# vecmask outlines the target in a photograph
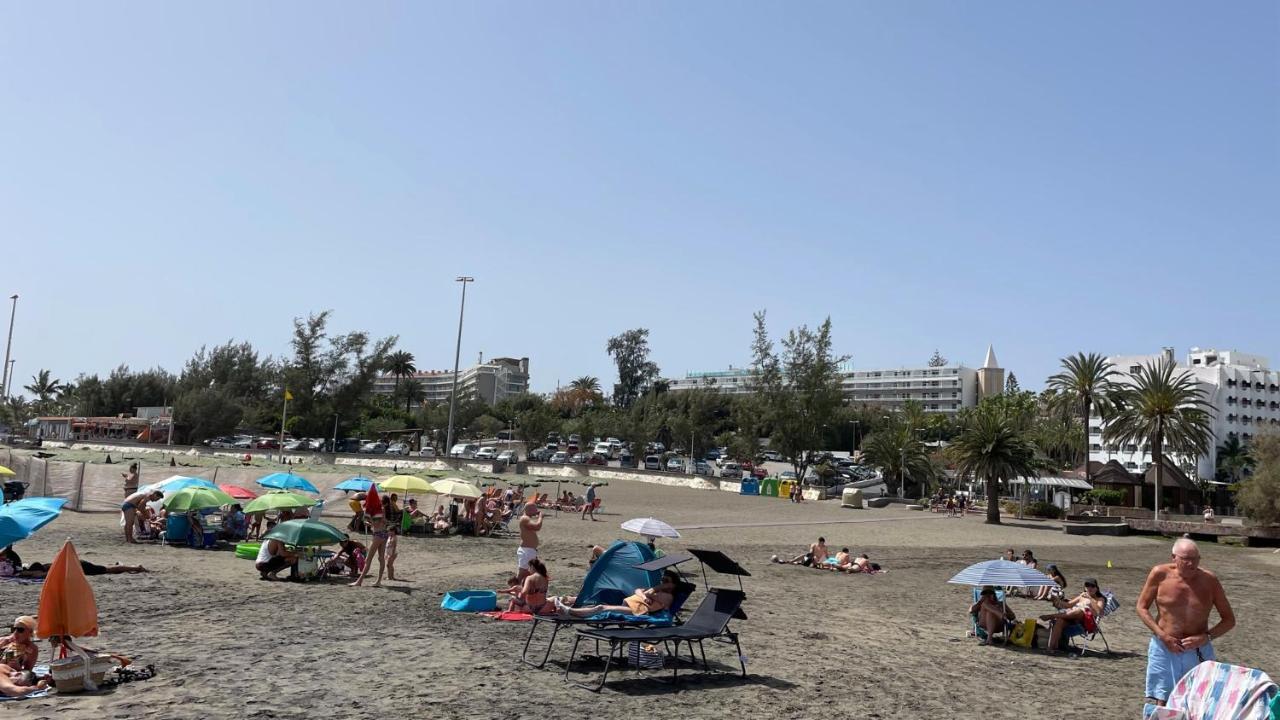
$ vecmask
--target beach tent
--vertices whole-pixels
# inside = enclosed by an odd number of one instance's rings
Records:
[[[654,552],[645,544],[640,542],[616,540],[593,564],[585,577],[575,605],[579,607],[597,604],[619,604],[637,588],[655,587],[661,579],[661,572],[642,570],[634,567],[655,559]]]

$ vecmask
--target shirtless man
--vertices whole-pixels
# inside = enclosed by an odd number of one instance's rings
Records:
[[[125,499],[121,506],[124,523],[124,531],[126,542],[133,544],[139,543],[134,537],[135,524],[138,510],[148,502],[163,499],[163,494],[160,490],[145,492],[136,492]]]
[[[523,513],[519,519],[520,536],[521,542],[516,554],[518,571],[516,576],[521,583],[529,573],[529,561],[537,557],[537,549],[539,545],[538,532],[542,529],[543,521],[540,511],[535,503],[531,502],[525,504]]]
[[[825,537],[819,537],[816,543],[812,544],[809,549],[813,559],[813,567],[818,568],[823,568],[830,554],[825,542]]]
[[[1149,703],[1163,706],[1178,680],[1200,662],[1216,659],[1211,642],[1232,629],[1235,624],[1234,615],[1223,588],[1214,574],[1199,567],[1200,553],[1194,541],[1184,537],[1173,544],[1171,563],[1157,565],[1150,572],[1137,602],[1137,615],[1153,633],[1148,649],[1148,661],[1145,692]],[[1220,622],[1209,628],[1210,608],[1217,609]],[[1154,619],[1149,608],[1154,601],[1159,617]]]

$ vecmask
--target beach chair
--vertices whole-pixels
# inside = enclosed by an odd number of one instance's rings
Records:
[[[1073,647],[1078,650],[1081,656],[1090,649],[1089,645],[1100,639],[1104,645],[1104,651],[1092,650],[1101,654],[1111,654],[1108,642],[1102,630],[1103,620],[1119,608],[1119,602],[1113,591],[1108,590],[1101,593],[1105,599],[1102,615],[1096,619],[1095,630],[1091,632],[1085,629],[1082,624],[1076,623],[1065,629],[1063,635]],[[1079,639],[1079,645],[1074,644]]]
[[[614,542],[591,566],[574,601],[574,607],[602,604],[617,605],[637,587],[652,587],[661,579],[660,571],[637,568],[655,559],[652,551],[645,543],[619,540]],[[675,615],[668,613],[649,616],[643,620],[630,621],[620,618],[570,618],[534,615],[520,658],[523,663],[535,668],[545,667],[553,648],[557,635],[565,626],[648,624],[672,624]],[[541,659],[530,659],[529,654],[539,628],[545,624],[551,624],[551,632]],[[677,602],[684,602],[677,596]]]
[[[707,593],[689,620],[679,626],[614,629],[588,628],[578,629],[568,663],[565,668],[565,680],[597,692],[604,687],[615,657],[620,661],[625,661],[624,654],[631,642],[661,644],[674,649],[672,682],[678,682],[680,643],[687,643],[691,660],[696,665],[700,654],[704,671],[710,671],[705,652],[705,641],[710,640],[734,645],[742,676],[746,678],[746,669],[738,634],[729,628],[730,621],[739,615],[745,593],[739,590],[712,588]],[[610,648],[600,680],[595,684],[573,681],[569,678],[579,645],[583,639],[609,643]],[[698,654],[693,650],[696,643]]]
[[[970,628],[969,632],[971,636],[981,639],[986,639],[987,631],[979,626],[977,620],[977,615],[974,613],[970,613]],[[1003,634],[1004,642],[1008,644],[1009,634],[1015,624],[1014,622],[1006,620],[1005,625],[1005,630]],[[1006,591],[998,588],[995,591],[997,600],[1003,604],[1006,602]],[[975,586],[972,590],[972,603],[976,603],[980,600],[981,588]]]
[[[1184,712],[1186,717],[1202,720],[1266,720],[1273,717],[1272,705],[1280,701],[1280,690],[1267,674],[1261,670],[1209,661],[1200,664],[1181,678],[1174,688],[1166,704],[1167,710]]]

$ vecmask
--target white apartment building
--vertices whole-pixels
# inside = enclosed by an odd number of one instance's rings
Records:
[[[841,370],[841,383],[843,398],[849,403],[875,405],[897,410],[908,400],[918,401],[927,412],[953,414],[966,407],[972,407],[984,396],[1003,392],[1004,370],[998,366],[993,349],[989,346],[983,367],[975,369],[960,364],[931,367],[867,370]],[[718,371],[690,372],[685,377],[668,380],[670,390],[679,391],[703,388],[731,394],[750,394],[754,370],[730,368]]]
[[[460,398],[474,396],[488,404],[493,405],[508,397],[527,392],[529,385],[529,358],[495,358],[487,362],[482,361],[470,367],[458,371],[458,394]],[[423,386],[423,402],[430,403],[448,402],[453,389],[454,372],[450,370],[418,372],[400,379],[401,384],[412,378]],[[391,395],[395,392],[396,378],[389,374],[374,379],[373,393]],[[412,405],[413,410],[421,406],[420,402]]]
[[[1169,458],[1181,467],[1193,463],[1200,478],[1212,479],[1216,469],[1216,449],[1232,432],[1246,442],[1265,428],[1275,429],[1280,423],[1280,371],[1270,369],[1266,358],[1233,350],[1223,351],[1193,347],[1177,369],[1191,374],[1204,394],[1212,414],[1211,426],[1214,440],[1206,455],[1196,458],[1171,453]],[[1090,459],[1105,463],[1115,458],[1131,471],[1144,472],[1152,463],[1149,445],[1132,443],[1121,446],[1102,442],[1103,421],[1096,415],[1090,419]],[[1163,358],[1174,359],[1174,348],[1166,348],[1160,353],[1145,355],[1118,355],[1107,358],[1123,378],[1143,365],[1155,363]]]

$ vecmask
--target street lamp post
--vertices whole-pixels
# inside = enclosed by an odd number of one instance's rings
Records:
[[[334,417],[334,425],[331,452],[337,453],[338,426],[339,414],[335,412]]]
[[[853,441],[850,459],[852,460],[858,449],[858,432],[861,421],[855,420],[850,421],[853,426]]]
[[[445,446],[446,454],[450,453],[453,445],[454,423],[460,356],[460,348],[465,308],[465,299],[467,284],[474,281],[474,277],[466,276],[458,276],[455,281],[462,283],[462,289],[459,322],[455,354],[455,363],[449,409],[448,422],[448,427]]]
[[[11,347],[14,323],[16,312],[16,302],[19,296],[15,294],[10,297],[12,302],[11,315],[8,332],[8,338],[6,343],[5,362],[3,367],[4,373],[2,387],[4,400],[8,400],[12,376]]]

